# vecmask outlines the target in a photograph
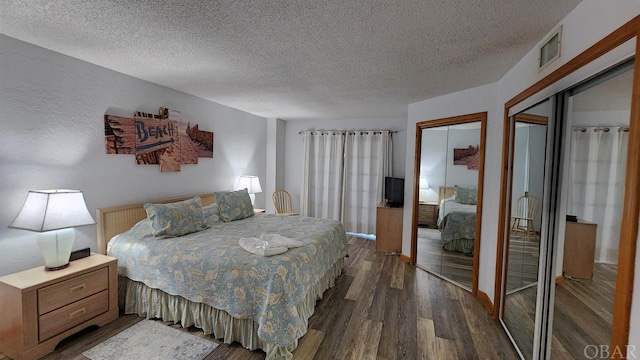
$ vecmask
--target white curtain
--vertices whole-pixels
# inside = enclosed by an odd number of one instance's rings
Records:
[[[342,185],[344,161],[344,136],[342,132],[328,131],[305,131],[303,135],[305,154],[304,171],[301,200],[301,215],[341,220],[342,198]]]
[[[346,133],[345,150],[344,183],[342,221],[347,231],[369,234],[375,233],[376,207],[383,200],[384,182],[384,177],[392,175],[389,167],[391,155],[390,136],[390,131],[356,131]]]
[[[586,128],[574,128],[572,132],[571,149],[571,155],[569,205],[568,213],[590,222],[597,224],[597,230],[595,262],[617,263],[619,243],[622,208],[624,197],[624,186],[627,155],[628,133],[623,128],[615,127],[588,127]]]
[[[346,231],[365,233],[369,234],[375,232],[376,205],[383,200],[384,177],[391,175],[392,142],[390,131],[307,131],[303,133],[305,157],[301,202],[301,215],[329,218],[343,222]]]

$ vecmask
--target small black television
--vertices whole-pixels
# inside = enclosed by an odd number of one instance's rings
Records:
[[[389,207],[402,207],[404,200],[404,178],[385,177],[385,184],[384,191],[385,189],[384,195],[386,202]]]

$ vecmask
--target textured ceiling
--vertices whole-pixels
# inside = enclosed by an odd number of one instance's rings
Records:
[[[120,72],[260,116],[286,119],[332,119],[405,117],[409,103],[496,81],[521,58],[578,4],[580,0],[381,0],[377,1],[329,0],[247,0],[193,1],[171,0],[3,0],[0,10],[0,33]]]

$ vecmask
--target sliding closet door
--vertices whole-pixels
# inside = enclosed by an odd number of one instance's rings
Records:
[[[551,358],[573,359],[596,358],[608,358],[604,345],[608,347],[611,338],[622,210],[624,195],[633,75],[633,60],[614,68],[603,74],[568,91],[564,98],[565,150],[563,156],[562,190],[559,207],[557,243],[555,244],[556,260],[556,282],[553,300]]]
[[[538,276],[540,259],[540,245],[548,239],[542,231],[542,211],[545,194],[545,175],[547,171],[548,122],[552,114],[552,101],[546,100],[511,117],[510,128],[512,141],[509,162],[510,176],[508,204],[510,208],[510,216],[508,220],[508,233],[505,244],[506,251],[505,255],[506,261],[504,280],[505,294],[503,298],[503,310],[500,316],[503,325],[510,335],[524,359],[534,359],[534,344],[536,329],[535,323],[540,287]]]

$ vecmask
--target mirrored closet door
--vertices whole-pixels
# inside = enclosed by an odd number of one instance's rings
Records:
[[[415,180],[417,185],[414,229],[415,255],[415,265],[448,280],[470,291],[477,287],[477,267],[479,243],[481,207],[481,199],[484,135],[484,126],[486,119],[486,113],[455,118],[422,122],[418,124],[419,142],[415,147],[420,150],[416,157],[418,178]]]
[[[507,250],[506,254],[505,279],[506,290],[504,300],[504,309],[501,319],[525,359],[532,359],[535,324],[535,317],[538,288],[538,278],[542,216],[542,202],[544,198],[544,188],[548,122],[551,115],[551,100],[544,101],[511,117],[510,126],[512,137],[510,161],[511,175],[509,208],[510,215],[505,246]]]
[[[568,91],[566,95],[565,128],[564,174],[562,178],[559,219],[560,229],[555,251],[558,255],[556,266],[556,283],[553,301],[553,322],[551,348],[551,358],[578,359],[600,357],[598,344],[609,344],[612,331],[615,289],[618,266],[619,245],[626,170],[631,101],[633,82],[633,60],[624,63]]]

